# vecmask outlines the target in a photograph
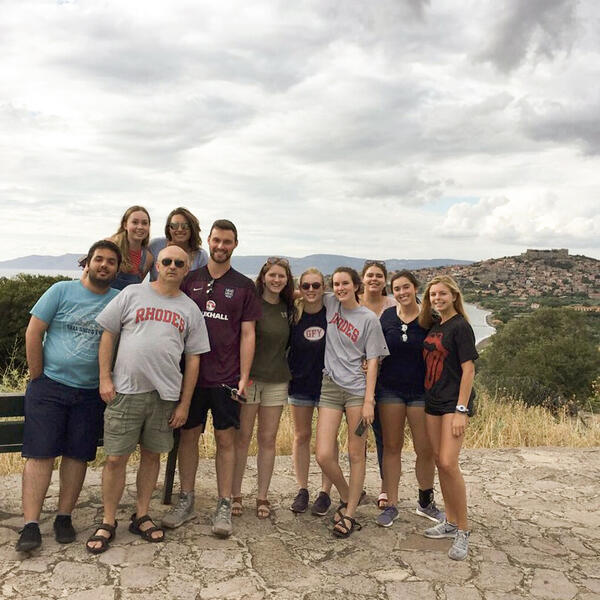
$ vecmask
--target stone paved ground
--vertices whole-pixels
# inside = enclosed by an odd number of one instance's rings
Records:
[[[358,510],[364,528],[345,541],[332,538],[329,521],[306,515],[295,516],[288,508],[295,492],[289,457],[278,458],[272,490],[276,508],[271,520],[259,521],[251,510],[256,472],[252,464],[246,476],[248,498],[244,515],[235,521],[235,533],[228,541],[211,537],[209,515],[215,505],[213,465],[205,460],[201,465],[198,483],[197,520],[169,534],[165,544],[150,544],[127,532],[126,524],[133,507],[134,473],[130,472],[116,540],[108,552],[95,558],[86,552],[83,543],[100,513],[100,471],[90,472],[74,520],[79,537],[75,544],[59,546],[50,535],[58,485],[52,483],[42,520],[43,547],[30,557],[16,553],[14,546],[21,523],[19,477],[3,477],[0,492],[0,598],[9,599],[133,600],[237,598],[251,600],[270,598],[314,600],[321,598],[451,600],[505,600],[510,599],[591,600],[600,598],[600,450],[540,449],[465,451],[463,468],[468,485],[473,534],[469,559],[459,564],[446,558],[450,540],[427,540],[420,534],[429,522],[414,514],[414,455],[406,453],[401,488],[401,516],[391,529],[381,529],[373,523],[378,511],[372,501],[378,488],[374,456],[369,457],[367,485],[372,500]],[[156,492],[151,512],[159,518],[165,510]],[[315,468],[311,475],[312,491],[317,485],[318,473]]]

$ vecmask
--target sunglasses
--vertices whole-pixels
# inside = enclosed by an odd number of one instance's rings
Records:
[[[289,266],[289,261],[286,259],[282,257],[277,257],[273,256],[268,258],[267,259],[265,264],[268,265],[278,264],[284,266]]]
[[[312,288],[312,289],[317,290],[321,288],[322,284],[319,282],[314,282],[310,283],[306,282],[300,285],[301,289],[306,291]]]
[[[176,268],[183,268],[185,265],[185,261],[180,259],[163,258],[162,260],[161,258],[161,263],[164,267],[168,267],[169,266],[174,262]]]
[[[170,229],[175,231],[181,228],[181,229],[185,231],[190,229],[190,225],[187,223],[178,223],[172,222],[168,224]]]
[[[366,260],[364,264],[364,268],[367,268],[371,266],[376,266],[385,269],[386,265],[385,261],[371,260]]]

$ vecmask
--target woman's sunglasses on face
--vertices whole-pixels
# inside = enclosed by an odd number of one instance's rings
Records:
[[[316,290],[320,289],[322,284],[319,282],[314,282],[310,283],[306,282],[300,285],[301,289],[306,291],[312,288],[312,289]]]
[[[171,230],[175,230],[175,231],[181,228],[183,231],[191,229],[189,224],[184,222],[182,223],[171,222],[170,224],[169,222],[169,227]]]
[[[162,260],[161,258],[161,264],[166,267],[170,266],[173,261],[174,263],[176,268],[183,268],[185,265],[185,261],[180,259],[163,258]]]

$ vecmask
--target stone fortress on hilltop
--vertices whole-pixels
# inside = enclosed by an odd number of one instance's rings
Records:
[[[532,259],[555,258],[559,259],[562,258],[569,258],[569,249],[527,249],[526,252],[522,253],[521,256]]]

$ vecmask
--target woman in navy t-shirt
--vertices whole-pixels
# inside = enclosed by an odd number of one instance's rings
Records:
[[[299,282],[300,297],[296,303],[297,311],[296,320],[292,328],[288,361],[292,376],[289,386],[289,400],[294,428],[294,437],[292,454],[295,473],[299,490],[290,508],[293,512],[302,513],[308,509],[309,493],[307,488],[310,459],[310,448],[314,408],[318,406],[321,390],[322,374],[324,365],[325,339],[327,325],[326,312],[323,302],[324,280],[322,273],[314,268],[310,268],[301,275]],[[326,514],[331,504],[330,494],[331,488],[331,481],[322,475],[322,488],[311,508],[311,514],[321,516]]]
[[[474,360],[478,357],[473,330],[468,322],[460,290],[454,280],[448,276],[438,276],[430,281],[424,293],[422,310],[418,320],[421,326],[429,330],[424,342],[424,355],[426,367],[425,384],[425,402],[426,426],[433,449],[446,511],[446,521],[424,531],[425,536],[431,538],[450,538],[454,540],[448,554],[451,559],[463,560],[467,557],[469,536],[467,513],[466,487],[459,465],[459,455],[463,442],[468,419],[473,413],[475,395],[473,385],[475,369]],[[436,311],[439,318],[433,314],[432,310]]]
[[[410,271],[404,270],[393,274],[390,284],[397,305],[387,309],[382,313],[380,320],[390,355],[383,359],[379,373],[375,395],[383,436],[383,472],[388,494],[388,505],[375,520],[379,526],[389,527],[399,515],[397,507],[399,478],[401,473],[401,453],[403,448],[405,423],[407,419],[410,427],[416,456],[415,472],[419,487],[419,497],[416,513],[437,522],[444,520],[444,514],[435,505],[433,487],[435,464],[425,425],[424,394],[425,365],[423,357],[423,342],[427,332],[417,323],[420,310],[416,294],[420,283]]]

